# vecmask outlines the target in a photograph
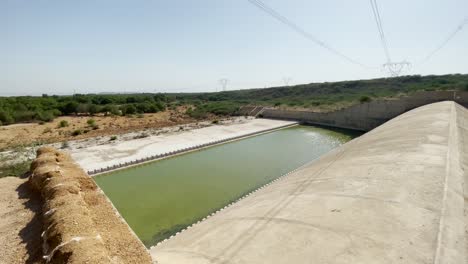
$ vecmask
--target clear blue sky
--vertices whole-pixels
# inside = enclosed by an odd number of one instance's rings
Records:
[[[383,77],[386,73],[378,69],[364,69],[345,61],[296,33],[245,0],[180,0],[162,1],[154,0],[134,1],[102,0],[97,1],[29,0],[0,0],[0,95],[37,94],[61,94],[101,92],[166,92],[213,91],[219,87],[217,80],[224,77],[229,79],[228,90],[283,85],[283,77],[292,77],[292,84]],[[378,0],[384,28],[393,60],[406,60],[415,63],[410,74],[468,73],[468,25],[425,65],[415,64],[445,39],[468,14],[468,0]],[[378,36],[369,0],[337,0],[321,1],[299,0],[262,0],[267,4],[315,36],[341,52],[367,65],[378,66],[386,61]]]

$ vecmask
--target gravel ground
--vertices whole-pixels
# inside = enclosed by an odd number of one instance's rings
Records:
[[[23,179],[15,177],[6,177],[0,179],[0,263],[10,264],[19,263],[41,263],[42,248],[40,236],[42,224],[40,218],[39,213],[41,209],[41,201],[38,195],[32,192],[27,183],[27,179]]]

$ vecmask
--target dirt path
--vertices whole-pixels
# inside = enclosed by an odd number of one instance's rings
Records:
[[[42,224],[38,213],[41,209],[41,203],[39,197],[31,192],[27,183],[27,179],[23,179],[15,177],[6,177],[0,179],[0,263],[10,264],[19,263],[41,263],[42,250],[40,237]]]

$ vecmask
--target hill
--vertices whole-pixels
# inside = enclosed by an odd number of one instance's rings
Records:
[[[188,106],[186,114],[191,117],[202,119],[210,114],[221,115],[234,115],[241,105],[253,104],[258,105],[303,108],[322,110],[331,110],[370,100],[374,98],[393,97],[411,93],[421,90],[431,91],[440,90],[468,90],[468,74],[452,74],[454,75],[428,76],[421,76],[417,75],[392,78],[324,83],[314,83],[283,87],[277,87],[262,89],[251,89],[210,93],[177,93],[155,94],[77,94],[70,96],[44,95],[40,97],[27,96],[13,97],[0,97],[0,125],[24,122],[49,122],[58,116],[71,115],[122,115],[131,116],[146,113],[154,113],[184,105]]]

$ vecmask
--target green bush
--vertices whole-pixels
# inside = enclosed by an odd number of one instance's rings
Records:
[[[64,120],[61,120],[58,125],[59,129],[60,128],[68,127],[69,125],[68,121]]]
[[[93,119],[88,119],[87,122],[87,124],[91,127],[95,126],[96,125],[96,121]]]
[[[94,104],[90,104],[88,108],[89,114],[92,115],[96,114],[96,113],[100,112],[101,109],[99,108],[100,107]]]
[[[110,141],[115,141],[117,138],[117,136],[111,136],[110,139]]]
[[[6,125],[14,123],[15,121],[11,114],[1,109],[0,110],[0,120],[2,123],[2,124]]]
[[[123,115],[132,115],[136,113],[137,111],[136,107],[132,105],[126,105],[122,110]]]
[[[368,96],[361,96],[359,100],[361,102],[359,103],[364,103],[372,101],[370,100],[372,99]]]
[[[40,112],[36,113],[36,119],[46,122],[50,122],[56,117],[52,111],[46,111],[44,112]]]
[[[72,136],[77,136],[82,134],[84,132],[82,130],[78,129],[76,131],[75,129],[72,133]]]

